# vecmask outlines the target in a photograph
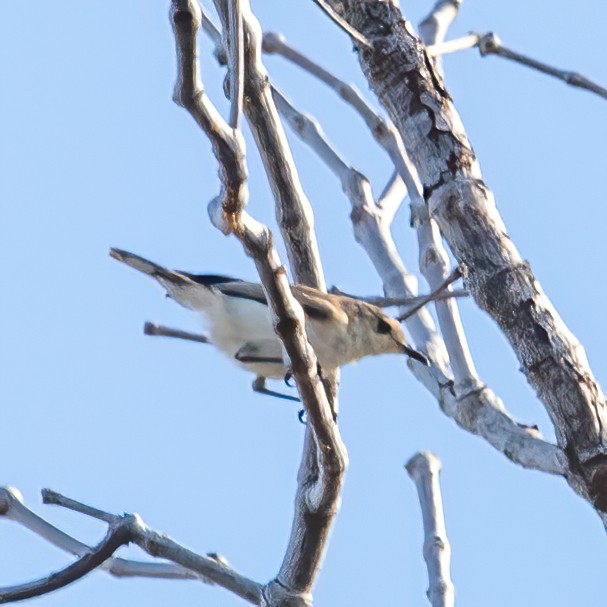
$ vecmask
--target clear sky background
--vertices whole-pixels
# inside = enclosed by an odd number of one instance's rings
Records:
[[[170,101],[176,70],[167,2],[145,0],[74,2],[0,2],[0,122],[0,250],[3,263],[0,324],[1,482],[19,487],[28,504],[63,529],[88,542],[97,542],[106,530],[103,524],[40,503],[39,490],[47,486],[111,512],[139,512],[147,523],[200,552],[218,551],[243,573],[262,582],[276,575],[289,534],[304,428],[297,420],[297,406],[251,393],[249,376],[206,346],[143,336],[141,327],[146,319],[198,331],[198,318],[165,298],[158,285],[107,257],[110,245],[128,249],[171,267],[256,278],[254,268],[235,239],[222,236],[206,219],[206,204],[218,191],[217,167],[208,142],[189,116]],[[424,605],[427,580],[422,554],[422,529],[417,494],[402,465],[418,449],[434,450],[443,460],[442,482],[448,532],[453,551],[452,572],[459,603],[468,607],[527,605],[596,605],[604,603],[607,538],[597,515],[558,478],[523,470],[445,417],[398,357],[383,356],[343,369],[340,426],[351,457],[341,507],[315,593],[316,605]],[[584,345],[596,375],[605,383],[605,260],[607,102],[506,61],[469,51],[446,59],[446,80],[511,235],[567,323]],[[578,70],[606,84],[607,68],[603,44],[607,5],[599,0],[486,2],[466,0],[451,35],[494,29],[509,46],[560,67]],[[304,186],[312,202],[328,282],[353,292],[380,294],[382,285],[351,233],[349,205],[335,179],[296,139],[291,138]],[[315,81],[278,58],[266,58],[271,74],[299,107],[317,116],[334,142],[380,191],[392,170],[358,118]],[[73,586],[31,602],[42,607],[96,605],[243,605],[226,591],[193,582],[116,579],[97,571]],[[491,320],[470,301],[460,304],[478,371],[519,421],[538,424],[546,437],[553,437],[547,414],[519,371],[516,358]],[[309,1],[255,1],[252,5],[267,30],[282,31],[290,41],[373,97],[359,71],[349,40]],[[65,566],[72,559],[14,524],[0,520],[0,586],[25,581]],[[248,134],[252,214],[274,225],[272,196]],[[405,204],[395,221],[395,236],[408,267],[416,269],[416,243]],[[203,40],[204,78],[212,97],[225,109],[221,88],[223,73],[214,65],[209,44]],[[431,2],[402,2],[405,13],[415,24],[428,12]]]

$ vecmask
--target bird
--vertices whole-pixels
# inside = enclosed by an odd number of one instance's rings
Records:
[[[283,345],[274,330],[272,316],[261,284],[221,275],[192,273],[168,269],[140,256],[118,248],[111,248],[109,253],[111,257],[155,279],[166,291],[168,296],[187,309],[201,313],[207,322],[211,343],[240,367],[255,374],[254,390],[280,397],[284,395],[265,389],[265,378],[287,378],[291,374],[283,353]],[[291,292],[303,309],[308,338],[315,351],[320,369],[327,372],[367,356],[389,353],[404,354],[424,365],[429,365],[428,358],[408,345],[400,323],[375,306],[354,298],[326,293],[304,285],[291,285]],[[290,400],[299,400],[293,397],[286,397]]]

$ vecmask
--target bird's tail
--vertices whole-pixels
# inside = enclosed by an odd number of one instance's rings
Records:
[[[140,256],[117,248],[111,248],[109,253],[111,257],[153,278],[163,286],[171,297],[180,304],[189,309],[199,310],[204,309],[210,305],[209,289],[202,287],[181,273],[170,270]]]
[[[155,278],[162,278],[177,282],[185,282],[187,279],[182,275],[167,269],[153,262],[142,257],[124,250],[114,248],[110,248],[109,255],[115,259],[141,272],[149,275]]]

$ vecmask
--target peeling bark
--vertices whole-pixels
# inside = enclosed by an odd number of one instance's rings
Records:
[[[484,183],[476,157],[442,79],[435,69],[413,28],[394,3],[376,0],[331,0],[331,6],[373,45],[358,48],[363,72],[400,132],[423,185],[424,197],[453,253],[467,271],[467,285],[477,304],[491,315],[509,340],[520,362],[522,370],[544,404],[554,424],[558,443],[568,455],[571,468],[587,497],[599,511],[607,511],[607,435],[605,429],[605,398],[588,364],[583,348],[561,319],[512,241],[495,206],[493,195]]]

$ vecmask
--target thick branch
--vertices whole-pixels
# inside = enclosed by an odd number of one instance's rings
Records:
[[[259,23],[251,11],[247,1],[243,0],[243,13],[247,42],[245,92],[246,97],[245,112],[264,164],[276,202],[277,219],[287,248],[290,264],[295,282],[326,290],[315,233],[312,207],[303,190],[287,139],[272,98],[269,78],[261,59],[262,32]]]
[[[151,556],[164,558],[196,572],[253,604],[260,605],[261,585],[239,574],[229,565],[225,559],[214,556],[202,556],[182,546],[166,535],[149,528],[138,515],[129,515],[128,536],[127,542],[133,542]],[[43,490],[43,503],[58,505],[115,525],[124,518],[81,503],[50,490]]]
[[[450,567],[451,549],[447,538],[439,477],[441,466],[440,460],[435,454],[427,452],[419,452],[407,462],[406,469],[415,483],[419,498],[422,514],[425,538],[423,552],[427,565],[429,584],[427,595],[433,607],[452,607],[454,603],[454,588],[450,575]]]
[[[423,198],[421,183],[415,174],[415,187],[420,195],[411,201],[411,211],[412,223],[416,230],[418,240],[420,269],[432,289],[436,291],[450,273],[450,261],[442,240],[436,221],[431,217]],[[450,301],[441,301],[436,304],[437,316],[449,355],[454,378],[456,392],[468,392],[481,385],[467,341],[457,304]],[[439,0],[428,17],[419,25],[425,45],[442,42],[447,33],[448,29],[458,12],[460,0]],[[435,62],[436,66],[440,68],[440,64]]]
[[[344,192],[352,205],[351,215],[355,238],[366,251],[383,281],[385,294],[393,298],[408,298],[415,297],[417,293],[417,279],[408,272],[397,251],[390,232],[387,216],[391,219],[393,215],[384,213],[374,202],[369,181],[366,177],[347,163],[329,142],[317,121],[312,117],[296,110],[293,106],[278,90],[274,89],[274,95],[277,106],[292,128],[318,155],[340,181]],[[433,321],[428,311],[424,310],[408,319],[407,327],[417,347],[445,372],[447,368],[448,360],[440,337],[436,332]]]
[[[375,0],[331,0],[332,6],[369,40],[373,42],[373,50],[361,46],[359,56],[363,71],[397,126],[418,170],[431,216],[435,217],[456,258],[468,268],[467,285],[478,304],[496,320],[516,352],[525,375],[544,403],[554,424],[559,445],[568,453],[573,474],[577,475],[587,497],[600,510],[607,510],[607,438],[604,396],[589,367],[582,347],[564,324],[509,238],[490,192],[483,182],[476,158],[442,81],[429,61],[423,47],[394,4]]]
[[[510,459],[525,467],[555,474],[566,474],[565,456],[560,449],[542,440],[539,433],[514,421],[505,410],[501,400],[471,372],[471,359],[456,308],[454,313],[450,307],[441,308],[437,305],[441,327],[448,339],[447,343],[453,358],[457,381],[455,387],[448,373],[446,358],[429,372],[426,368],[411,367],[417,377],[438,400],[443,411],[469,432],[481,436]],[[275,90],[278,107],[293,128],[339,178],[353,208],[352,217],[355,235],[372,260],[384,282],[384,290],[389,293],[401,293],[403,282],[406,286],[415,278],[408,275],[393,242],[389,227],[392,215],[374,203],[369,182],[361,173],[347,164],[328,141],[317,122],[311,117],[297,111],[279,92]],[[439,288],[448,274],[447,255],[441,242],[435,222],[430,222],[426,211],[426,220],[417,221],[420,244],[421,264],[431,284]],[[444,350],[439,336],[434,332],[437,343],[441,343],[441,350],[432,350],[431,346],[426,346],[425,334],[419,332],[416,323],[407,325],[418,347],[423,350],[428,347],[434,362],[441,361],[437,354]],[[405,176],[415,190],[421,192],[416,177],[408,172]],[[340,81],[316,64],[311,64],[324,75],[322,79]],[[405,296],[387,298],[401,304]],[[414,219],[421,220],[420,214],[414,212]],[[310,61],[302,55],[298,55],[303,60]],[[416,198],[424,201],[419,193]],[[417,314],[412,321],[421,315]]]
[[[224,231],[234,233],[240,240],[245,250],[254,260],[275,320],[275,328],[285,347],[309,420],[299,479],[295,514],[290,541],[278,577],[263,588],[264,600],[270,605],[310,604],[309,594],[320,565],[333,519],[337,511],[347,458],[323,384],[318,376],[316,357],[306,337],[303,311],[292,296],[285,271],[274,248],[270,231],[244,212],[245,196],[232,199],[225,194],[245,192],[244,145],[241,138],[226,128],[220,116],[215,116],[216,124],[199,123],[211,140],[218,161],[231,167],[220,169],[224,194],[210,203],[209,212],[214,223]],[[259,60],[260,39],[259,27],[246,0],[241,0],[241,7],[246,34],[245,63],[245,78],[246,110],[274,189],[286,243],[296,280],[324,289],[324,281],[312,228],[311,210],[299,185],[285,138],[270,96],[267,76]],[[195,16],[196,27],[183,30],[173,16],[178,57],[192,52],[189,62],[196,63],[194,39],[200,18],[200,8],[192,2],[173,0],[174,6]],[[178,88],[186,78],[178,77]]]

